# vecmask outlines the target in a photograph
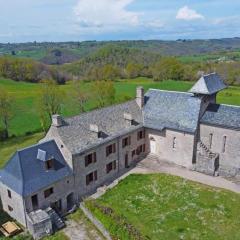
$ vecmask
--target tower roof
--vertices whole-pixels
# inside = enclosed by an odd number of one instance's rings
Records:
[[[189,92],[196,94],[198,94],[211,95],[220,91],[226,88],[228,88],[227,87],[222,80],[219,75],[215,73],[213,73],[206,75],[202,76],[190,90]]]

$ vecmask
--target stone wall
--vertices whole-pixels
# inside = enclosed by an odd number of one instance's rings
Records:
[[[219,154],[219,169],[218,171],[220,175],[232,177],[240,173],[240,132],[230,129],[213,126],[206,125],[204,124],[200,124],[200,138],[203,143],[210,148],[211,151]],[[225,135],[226,139],[225,151],[223,151],[223,139]],[[211,149],[210,147],[210,134],[212,134],[212,140]]]
[[[61,199],[62,205],[62,211],[63,213],[67,211],[67,196],[72,193],[74,193],[74,180],[73,176],[71,177],[67,177],[41,190],[36,193],[35,193],[30,196],[26,197],[25,201],[26,209],[28,213],[33,211],[34,210],[32,204],[31,196],[37,194],[39,207],[40,209],[44,209],[48,207],[53,203]],[[54,193],[48,197],[46,198],[45,199],[44,192],[45,190],[50,188],[53,187],[54,191]],[[74,202],[78,202],[77,201],[76,195],[74,195],[75,199],[74,198]]]
[[[162,131],[147,129],[146,134],[147,132],[146,138],[147,136],[147,148],[150,153],[150,143],[151,139],[154,139],[156,143],[156,150],[155,154],[159,156],[162,159],[167,161],[172,162],[178,165],[190,168],[192,167],[193,156],[194,142],[195,137],[191,134],[176,131],[170,130],[166,130]],[[173,148],[173,141],[175,137],[175,148]]]
[[[136,155],[132,158],[132,151],[137,149],[138,146],[145,144],[145,139],[137,140],[137,132],[143,129],[140,129],[126,135],[119,137],[112,141],[101,145],[96,148],[90,150],[81,155],[75,156],[73,159],[74,170],[75,180],[75,190],[78,194],[80,198],[85,195],[96,190],[100,186],[106,182],[115,180],[121,171],[121,170],[125,169],[125,155],[128,154],[128,161],[129,165],[130,165],[137,161],[141,156]],[[96,152],[97,159],[96,163],[92,163],[86,167],[85,164],[85,156],[95,152]],[[86,175],[97,170],[97,181],[92,183],[87,186],[86,183]],[[116,152],[106,157],[106,147],[115,143],[116,145]],[[117,160],[116,169],[111,171],[110,173],[106,173],[106,165],[112,162]],[[131,136],[131,145],[123,148],[122,145],[122,139]]]
[[[18,194],[10,189],[6,186],[0,182],[0,194],[4,211],[8,213],[12,218],[17,220],[18,222],[24,226],[26,226],[25,209],[24,203],[22,198],[23,197]],[[11,192],[11,198],[9,198],[8,194],[8,190],[12,191]],[[11,212],[8,208],[9,205],[13,210]]]

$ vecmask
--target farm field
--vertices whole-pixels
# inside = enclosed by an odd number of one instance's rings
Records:
[[[133,240],[134,239],[149,239],[154,240],[167,239],[222,240],[236,240],[240,239],[240,232],[239,228],[240,220],[240,211],[239,207],[240,195],[230,192],[210,187],[182,179],[178,177],[162,174],[155,174],[151,175],[131,175],[121,182],[114,188],[110,190],[98,200],[87,200],[86,205],[92,212],[104,225],[115,239]]]
[[[14,109],[14,115],[10,123],[10,135],[20,136],[29,133],[41,131],[40,120],[39,122],[38,100],[40,92],[40,84],[36,84],[21,82],[17,82],[7,79],[0,79],[0,87],[4,87],[11,95],[15,104]],[[194,83],[181,81],[170,81],[155,82],[151,79],[143,78],[138,78],[133,80],[123,80],[115,81],[116,97],[116,103],[122,102],[130,98],[134,98],[135,94],[135,90],[137,86],[142,85],[146,91],[150,88],[178,91],[188,91]],[[73,88],[71,81],[65,85],[59,86],[65,93],[63,97],[65,102],[62,106],[62,112],[64,116],[71,116],[79,113],[78,107],[72,96]],[[240,105],[240,87],[231,87],[219,94],[218,102],[221,103]],[[96,108],[97,102],[91,101],[86,104],[86,109],[89,110]],[[83,83],[85,90],[90,92],[90,83]]]

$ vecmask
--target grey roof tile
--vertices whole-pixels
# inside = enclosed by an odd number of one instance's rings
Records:
[[[201,77],[191,89],[189,92],[191,93],[200,94],[211,95],[220,91],[226,88],[227,87],[221,79],[218,74],[214,73],[206,75],[205,75]]]
[[[200,110],[201,104],[201,99],[189,93],[174,92],[157,90],[152,89],[147,92],[145,96],[144,119],[144,126],[155,129],[160,130],[165,128],[172,129],[194,133],[196,131],[197,127]]]
[[[208,107],[201,120],[201,124],[202,123],[213,125],[230,128],[240,130],[240,107],[236,106],[214,104],[210,104]]]
[[[71,170],[65,161],[54,140],[50,141],[35,145],[25,149],[17,151],[9,161],[4,168],[0,173],[0,181],[19,194],[23,196],[27,196],[38,191],[43,188],[48,186],[55,182],[60,180],[72,174]],[[39,148],[44,151],[50,156],[54,158],[54,170],[50,170],[46,171],[45,167],[45,163],[37,158]]]
[[[61,127],[57,128],[59,134],[61,138],[71,152],[73,154],[77,154],[89,147],[99,144],[109,140],[114,136],[125,133],[126,131],[130,131],[137,128],[141,125],[143,121],[142,116],[142,112],[135,100],[134,100],[121,104],[115,105],[85,113],[74,117],[64,119],[65,124]],[[97,134],[90,130],[90,124],[93,124],[97,125],[99,129],[106,136],[103,138],[98,138]],[[128,125],[124,117],[124,113],[130,113],[137,124],[132,126]]]

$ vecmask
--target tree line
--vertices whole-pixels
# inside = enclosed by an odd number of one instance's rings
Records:
[[[199,76],[203,73],[218,72],[222,77],[226,83],[233,85],[240,85],[240,62],[234,61],[219,62],[209,61],[185,63],[176,57],[165,57],[158,54],[141,51],[137,49],[130,49],[113,46],[108,46],[101,49],[95,53],[77,62],[65,65],[59,68],[81,80],[111,80],[128,78],[130,79],[138,77],[147,77],[152,78],[156,81],[170,80],[183,81],[196,81]]]
[[[60,84],[64,84],[69,78],[67,75],[58,69],[49,66],[31,59],[20,58],[14,57],[0,57],[0,76],[11,79],[17,81],[23,81],[37,83],[44,79],[52,79],[56,81],[56,82]]]

